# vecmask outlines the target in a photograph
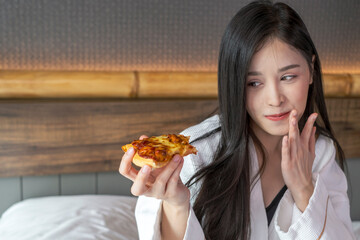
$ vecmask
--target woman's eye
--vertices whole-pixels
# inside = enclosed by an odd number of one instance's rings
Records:
[[[281,80],[290,80],[296,77],[296,75],[286,75],[282,77]]]
[[[252,87],[256,87],[260,85],[260,82],[250,82],[249,81],[248,86]]]

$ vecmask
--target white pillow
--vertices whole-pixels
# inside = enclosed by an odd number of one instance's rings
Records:
[[[17,203],[12,206],[5,212],[0,220],[0,239],[15,240],[25,240],[84,239],[89,239],[133,240],[138,239],[138,236],[134,213],[137,198],[133,197],[119,196],[93,195],[80,195],[78,196],[62,196],[46,197],[30,199]]]

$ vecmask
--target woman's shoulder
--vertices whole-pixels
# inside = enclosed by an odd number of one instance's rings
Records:
[[[220,127],[218,114],[214,116],[209,118],[196,125],[190,127],[181,132],[184,136],[190,136],[190,143],[198,150],[197,154],[191,154],[184,157],[184,165],[180,174],[181,178],[184,183],[188,181],[193,175],[197,170],[209,164],[213,158],[213,154],[215,153],[218,143],[219,143],[220,131],[216,132],[215,130]],[[195,195],[199,185],[195,184],[193,188],[190,188],[191,192],[191,195]]]
[[[208,118],[198,124],[192,126],[182,131],[181,134],[186,136],[190,136],[190,142],[194,142],[196,140],[205,136],[206,136],[207,133],[211,133],[212,132],[220,127],[220,122],[218,114]]]
[[[316,141],[315,148],[315,158],[313,166],[313,171],[318,171],[321,169],[331,161],[335,161],[336,151],[333,140],[330,138],[326,136],[320,134],[317,139]]]
[[[196,169],[202,166],[209,164],[212,159],[215,152],[218,146],[220,139],[220,131],[218,131],[220,126],[219,118],[218,114],[205,120],[198,124],[188,128],[184,130],[184,131],[180,133],[186,136],[190,136],[190,142],[198,151],[196,155],[188,155],[185,159],[185,164],[192,162],[195,168]]]

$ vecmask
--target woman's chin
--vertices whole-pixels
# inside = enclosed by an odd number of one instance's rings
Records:
[[[277,136],[283,136],[288,135],[289,131],[288,127],[280,129],[271,129],[273,130],[269,132],[270,135]]]

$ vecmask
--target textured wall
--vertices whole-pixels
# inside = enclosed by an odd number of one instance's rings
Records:
[[[249,1],[245,0],[230,0],[226,1],[210,0],[183,1],[167,0],[125,0],[121,1],[107,0],[51,0],[0,0],[0,69],[90,70],[109,70],[113,71],[126,70],[169,70],[216,71],[219,42],[225,26],[238,9]],[[360,0],[319,0],[315,1],[299,0],[287,0],[300,14],[306,23],[321,56],[324,72],[333,73],[345,72],[360,73],[360,17]]]

